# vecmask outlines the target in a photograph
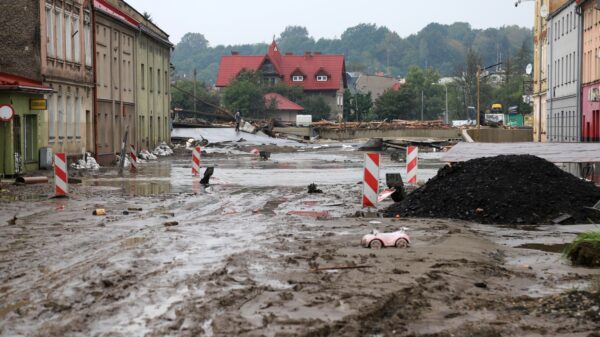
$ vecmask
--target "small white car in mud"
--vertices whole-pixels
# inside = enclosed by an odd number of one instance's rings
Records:
[[[376,249],[380,249],[385,247],[408,248],[410,245],[410,237],[406,232],[407,228],[403,228],[400,230],[395,232],[389,233],[381,233],[374,229],[371,234],[364,235],[361,241],[361,245],[366,248]]]

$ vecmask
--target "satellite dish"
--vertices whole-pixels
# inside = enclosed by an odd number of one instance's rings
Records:
[[[533,68],[532,64],[528,64],[526,68],[526,73],[527,75],[531,75],[533,70]]]
[[[548,7],[544,6],[543,6],[540,11],[540,14],[542,18],[546,19],[548,17],[549,13]]]

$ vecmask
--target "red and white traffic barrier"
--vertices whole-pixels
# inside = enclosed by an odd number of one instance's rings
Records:
[[[413,146],[409,146],[407,149],[407,182],[410,184],[417,184],[418,160],[418,147]]]
[[[200,160],[201,148],[202,147],[198,146],[193,149],[192,154],[192,175],[195,176],[199,176],[200,174]]]
[[[362,204],[363,208],[377,208],[379,186],[380,158],[380,154],[374,153],[366,153],[365,156],[364,172],[363,185],[363,193]]]
[[[54,157],[54,175],[55,191],[55,197],[64,197],[68,195],[68,173],[67,168],[66,153],[56,153]]]
[[[130,163],[131,161],[130,167],[130,171],[133,172],[137,172],[137,157],[135,149],[135,146],[132,144],[130,144]]]

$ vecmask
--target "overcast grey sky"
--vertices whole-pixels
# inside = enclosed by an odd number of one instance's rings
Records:
[[[431,22],[449,24],[457,21],[468,22],[475,28],[499,27],[503,25],[516,25],[532,27],[534,2],[526,2],[515,8],[515,0],[430,0],[426,1],[390,0],[305,0],[297,1],[277,0],[125,0],[141,12],[149,12],[157,24],[170,35],[172,43],[178,43],[183,35],[188,32],[202,33],[212,45],[270,42],[273,35],[279,35],[287,25],[299,25],[307,27],[309,34],[317,39],[323,37],[328,38],[339,37],[346,28],[362,23],[374,23],[380,26],[386,26],[403,37],[417,32]]]

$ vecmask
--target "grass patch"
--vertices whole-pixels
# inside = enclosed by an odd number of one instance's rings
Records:
[[[586,232],[578,235],[572,243],[565,248],[564,255],[569,258],[574,265],[579,265],[593,267],[600,267],[600,232]]]

